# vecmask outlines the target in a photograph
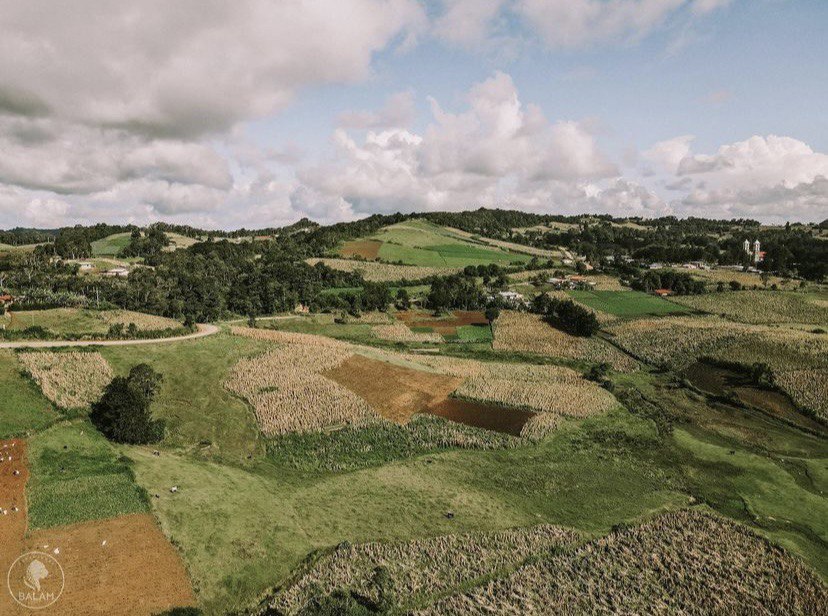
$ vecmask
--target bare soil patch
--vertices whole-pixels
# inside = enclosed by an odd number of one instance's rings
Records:
[[[484,404],[453,398],[449,398],[427,409],[430,414],[442,417],[458,423],[516,436],[520,436],[524,425],[536,414],[532,412],[516,409],[509,409],[495,405]]]
[[[24,538],[26,530],[25,486],[28,478],[28,471],[26,461],[26,445],[24,440],[14,440],[0,441],[0,506],[7,514],[0,513],[0,614],[16,614],[17,604],[12,600],[6,585],[6,574],[13,563],[24,551]],[[15,470],[20,473],[15,475]]]
[[[409,310],[397,312],[397,318],[403,322],[409,327],[427,327],[432,329],[436,333],[443,335],[456,335],[458,327],[469,325],[488,325],[485,315],[479,311],[454,311],[450,317],[442,318],[435,317],[424,311]]]
[[[52,615],[152,615],[175,607],[196,605],[188,577],[179,556],[163,534],[151,514],[135,514],[107,520],[88,522],[34,532],[26,541],[26,549],[53,554],[55,549],[60,550],[55,556],[64,570],[65,585],[63,594],[53,606],[39,612]]]
[[[383,417],[401,424],[407,423],[413,414],[425,412],[432,406],[446,399],[461,383],[463,379],[408,368],[369,358],[359,355],[353,355],[335,368],[324,372],[323,376],[333,380],[360,396]]]
[[[376,240],[355,240],[345,242],[340,252],[341,256],[352,258],[357,257],[361,257],[365,259],[372,260],[377,258],[383,242]]]

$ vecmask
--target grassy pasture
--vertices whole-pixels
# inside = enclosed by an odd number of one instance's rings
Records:
[[[401,261],[408,265],[431,267],[463,267],[467,265],[489,264],[493,263],[504,265],[514,262],[524,262],[530,259],[529,255],[511,252],[461,237],[447,229],[422,220],[411,220],[384,228],[374,235],[370,239],[380,243],[377,255],[381,260],[393,262]]]
[[[457,335],[460,341],[467,342],[491,342],[493,339],[491,328],[487,326],[465,325],[457,328]]]
[[[6,314],[3,321],[9,330],[22,330],[36,325],[48,330],[57,335],[103,335],[107,333],[111,324],[119,323],[125,326],[133,322],[142,331],[170,329],[181,327],[179,322],[167,318],[124,310],[113,310],[105,311],[71,308],[56,308],[46,310],[10,311]]]
[[[8,350],[0,350],[0,398],[2,406],[0,413],[0,439],[6,438],[45,428],[60,417],[51,404],[42,394],[37,386],[29,380],[22,377],[20,373],[21,367],[14,353]]]
[[[259,457],[264,453],[252,412],[246,404],[225,389],[223,385],[231,369],[241,358],[262,353],[268,348],[267,344],[236,336],[218,334],[209,337],[187,341],[154,345],[103,347],[101,352],[117,374],[126,374],[132,366],[144,361],[164,376],[164,382],[153,406],[154,414],[167,422],[167,432],[163,445],[194,452],[210,457],[245,464],[248,456]]]
[[[247,605],[262,591],[285,579],[310,551],[347,541],[390,540],[481,530],[493,530],[545,522],[562,524],[601,533],[620,521],[634,519],[650,512],[684,505],[687,499],[665,482],[665,475],[650,463],[622,455],[606,454],[599,444],[578,444],[583,439],[575,429],[562,431],[539,447],[491,451],[452,451],[343,474],[306,475],[283,465],[263,464],[250,471],[172,455],[154,456],[142,448],[128,448],[127,453],[134,461],[138,480],[149,492],[161,495],[152,501],[166,533],[179,545],[198,588],[203,607],[211,615]],[[595,419],[586,433],[606,431],[645,439],[652,429],[633,417],[616,415]],[[179,494],[170,494],[167,488],[174,484],[182,486]],[[455,512],[452,520],[445,516],[447,511]]]
[[[92,242],[92,252],[93,256],[116,256],[130,243],[131,233],[122,233],[114,234]]]
[[[87,420],[56,425],[34,436],[29,442],[30,479],[27,488],[29,528],[44,528],[147,511],[147,500],[142,490],[135,484],[130,466]]]
[[[648,315],[658,315],[687,312],[687,308],[682,307],[656,296],[636,291],[618,291],[608,290],[604,291],[598,290],[586,291],[574,290],[567,293],[576,301],[598,311],[621,317],[634,317]]]

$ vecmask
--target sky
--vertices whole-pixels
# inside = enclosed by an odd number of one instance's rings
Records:
[[[279,227],[305,217],[324,223],[354,220],[370,214],[505,207],[546,214],[608,213],[616,216],[750,218],[769,223],[825,220],[828,215],[828,5],[824,0],[271,0],[133,0],[128,4],[105,1],[0,0],[0,227],[53,227],[100,222],[147,224],[159,220],[216,229]]]

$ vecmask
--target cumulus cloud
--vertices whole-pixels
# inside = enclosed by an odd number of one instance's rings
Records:
[[[397,36],[415,32],[424,22],[423,10],[415,0],[339,0],[308,2],[270,2],[266,0],[240,0],[230,3],[219,0],[137,0],[128,4],[79,0],[70,4],[36,0],[24,2],[0,0],[0,81],[3,85],[0,109],[24,115],[44,115],[110,127],[126,127],[135,132],[169,136],[191,136],[228,128],[236,122],[271,113],[284,107],[302,86],[327,82],[347,82],[362,79],[369,74],[372,54],[386,47]]]
[[[805,143],[793,138],[770,135],[766,137],[755,136],[743,141],[722,146],[715,154],[700,154],[686,153],[674,168],[675,180],[669,187],[688,192],[674,203],[676,210],[688,215],[751,217],[765,221],[804,220],[818,221],[828,218],[828,155],[815,151]],[[680,144],[670,161],[675,161],[686,136],[660,144]]]
[[[339,127],[358,129],[378,129],[394,127],[408,126],[413,120],[415,113],[414,94],[410,91],[393,94],[387,101],[385,106],[380,111],[353,111],[340,114],[337,123]]]
[[[480,206],[506,206],[545,212],[609,211],[621,214],[657,215],[666,211],[664,202],[646,188],[617,179],[618,169],[600,149],[587,124],[571,121],[550,122],[536,106],[522,104],[511,77],[497,72],[493,77],[471,88],[466,98],[467,108],[455,114],[446,110],[435,100],[431,99],[432,120],[421,135],[403,127],[368,132],[361,139],[340,128],[333,135],[333,151],[326,161],[301,168],[297,176],[301,184],[291,199],[302,211],[343,218],[377,212],[447,209],[456,210]]]
[[[502,9],[507,4],[506,0],[444,0],[444,13],[435,20],[434,27],[434,34],[446,42],[465,47],[473,47],[479,45],[490,35],[493,22]]]

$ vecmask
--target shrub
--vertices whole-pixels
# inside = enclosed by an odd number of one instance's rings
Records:
[[[547,321],[559,329],[576,336],[588,337],[594,334],[599,328],[599,322],[594,312],[568,299],[561,299],[544,294],[538,297],[533,304],[535,310],[545,315]]]
[[[163,377],[146,364],[138,364],[131,369],[127,377],[115,377],[105,389],[101,399],[92,405],[91,421],[107,438],[115,442],[131,444],[144,444],[158,442],[163,437],[164,425],[162,421],[152,419],[150,406]]]

